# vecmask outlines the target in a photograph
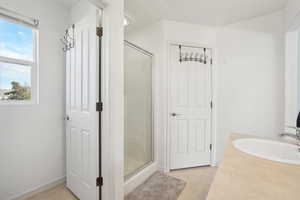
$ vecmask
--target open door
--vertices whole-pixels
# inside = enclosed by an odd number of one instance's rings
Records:
[[[66,52],[66,132],[67,154],[67,186],[80,200],[97,200],[101,198],[99,190],[99,179],[97,179],[101,173],[99,160],[100,156],[99,150],[100,144],[99,129],[100,125],[99,114],[96,108],[96,104],[99,98],[99,56],[99,38],[96,31],[100,21],[100,17],[99,13],[96,9],[74,24],[74,29],[75,47]]]

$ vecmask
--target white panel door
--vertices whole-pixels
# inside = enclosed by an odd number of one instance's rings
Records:
[[[179,45],[171,45],[170,68],[170,88],[169,109],[170,113],[169,118],[169,133],[171,140],[171,164],[170,168],[173,169],[185,168],[208,165],[210,164],[211,156],[210,143],[211,145],[211,70],[210,57],[208,60],[207,64],[193,61],[181,62],[179,60]],[[192,52],[198,51],[194,48],[189,50]],[[207,49],[207,55],[212,53]],[[189,51],[186,46],[184,50]]]
[[[99,173],[98,158],[99,158],[98,127],[98,114],[96,111],[97,92],[98,56],[99,55],[98,38],[96,35],[96,29],[98,22],[98,15],[96,11],[75,24],[75,47],[66,53],[66,114],[69,118],[66,124],[67,162],[67,186],[76,196],[82,200],[96,200],[99,196],[98,192],[99,190],[96,186],[96,179]]]

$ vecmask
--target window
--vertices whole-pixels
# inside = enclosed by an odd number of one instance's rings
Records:
[[[37,36],[36,29],[21,24],[12,20],[8,20],[0,18],[0,104],[5,103],[32,103],[37,102],[37,67],[36,38]]]

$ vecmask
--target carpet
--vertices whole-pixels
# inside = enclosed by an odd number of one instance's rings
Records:
[[[183,181],[174,177],[169,176],[161,172],[157,172],[152,175],[152,176],[130,193],[123,199],[128,200],[176,200],[185,187],[186,183]]]

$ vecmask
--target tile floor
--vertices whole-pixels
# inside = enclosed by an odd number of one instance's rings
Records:
[[[183,180],[187,182],[187,184],[185,188],[181,194],[178,200],[205,200],[211,183],[214,177],[217,168],[209,167],[201,167],[197,168],[193,168],[189,169],[177,170],[170,172],[169,175],[170,175]],[[63,185],[60,185],[52,189],[45,191],[25,200],[79,200],[73,196],[71,192]]]
[[[198,168],[194,168],[179,170],[172,171],[168,174],[170,175],[185,181],[187,183],[185,188],[178,198],[178,200],[205,200],[209,190],[211,184],[214,178],[217,168],[213,167],[200,167]]]
[[[42,192],[31,197],[26,199],[27,200],[79,200],[64,186],[66,185],[62,184],[52,189]]]

